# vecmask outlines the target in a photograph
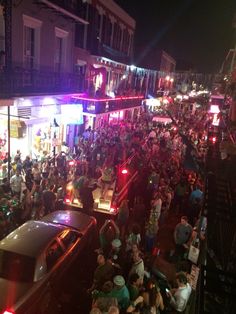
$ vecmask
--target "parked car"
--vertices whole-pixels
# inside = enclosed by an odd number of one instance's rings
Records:
[[[69,267],[78,259],[82,250],[92,247],[92,244],[97,234],[95,218],[76,211],[63,211],[56,211],[47,215],[40,221],[28,221],[0,241],[0,313],[11,314],[35,314],[52,313],[49,308],[55,298],[55,294],[63,284],[63,279],[66,275]]]

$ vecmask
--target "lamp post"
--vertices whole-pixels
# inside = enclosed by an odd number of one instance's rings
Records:
[[[58,136],[57,135],[59,128],[59,126],[55,118],[54,119],[52,127],[52,138],[53,154],[53,163],[54,167],[56,163],[56,149]]]

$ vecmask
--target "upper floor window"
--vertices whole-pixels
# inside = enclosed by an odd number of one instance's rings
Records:
[[[54,68],[56,72],[60,72],[64,69],[66,57],[66,52],[67,38],[69,33],[68,32],[63,30],[56,27],[55,28],[55,47],[54,64]]]
[[[23,28],[24,26],[23,33],[23,52],[24,54],[23,59],[25,67],[29,69],[34,69],[38,68],[39,64],[40,50],[40,31],[42,23],[41,21],[31,17],[24,15],[23,16]]]

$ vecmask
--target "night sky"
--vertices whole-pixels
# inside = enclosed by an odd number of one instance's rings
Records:
[[[229,49],[234,47],[234,43],[236,40],[236,29],[234,36],[233,21],[234,13],[236,13],[236,0],[161,0],[115,0],[128,14],[136,20],[135,53],[135,59],[140,61],[144,58],[148,58],[149,51],[155,49],[164,50],[172,56],[177,62],[177,69],[186,68],[190,68],[196,71],[206,73],[218,72]]]

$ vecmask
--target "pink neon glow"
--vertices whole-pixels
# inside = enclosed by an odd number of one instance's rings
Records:
[[[73,96],[71,97],[77,99],[82,100],[93,101],[97,102],[108,101],[125,100],[139,99],[143,99],[145,97],[143,96],[127,96],[123,97],[109,98],[99,98],[101,99],[93,98],[77,96]]]

